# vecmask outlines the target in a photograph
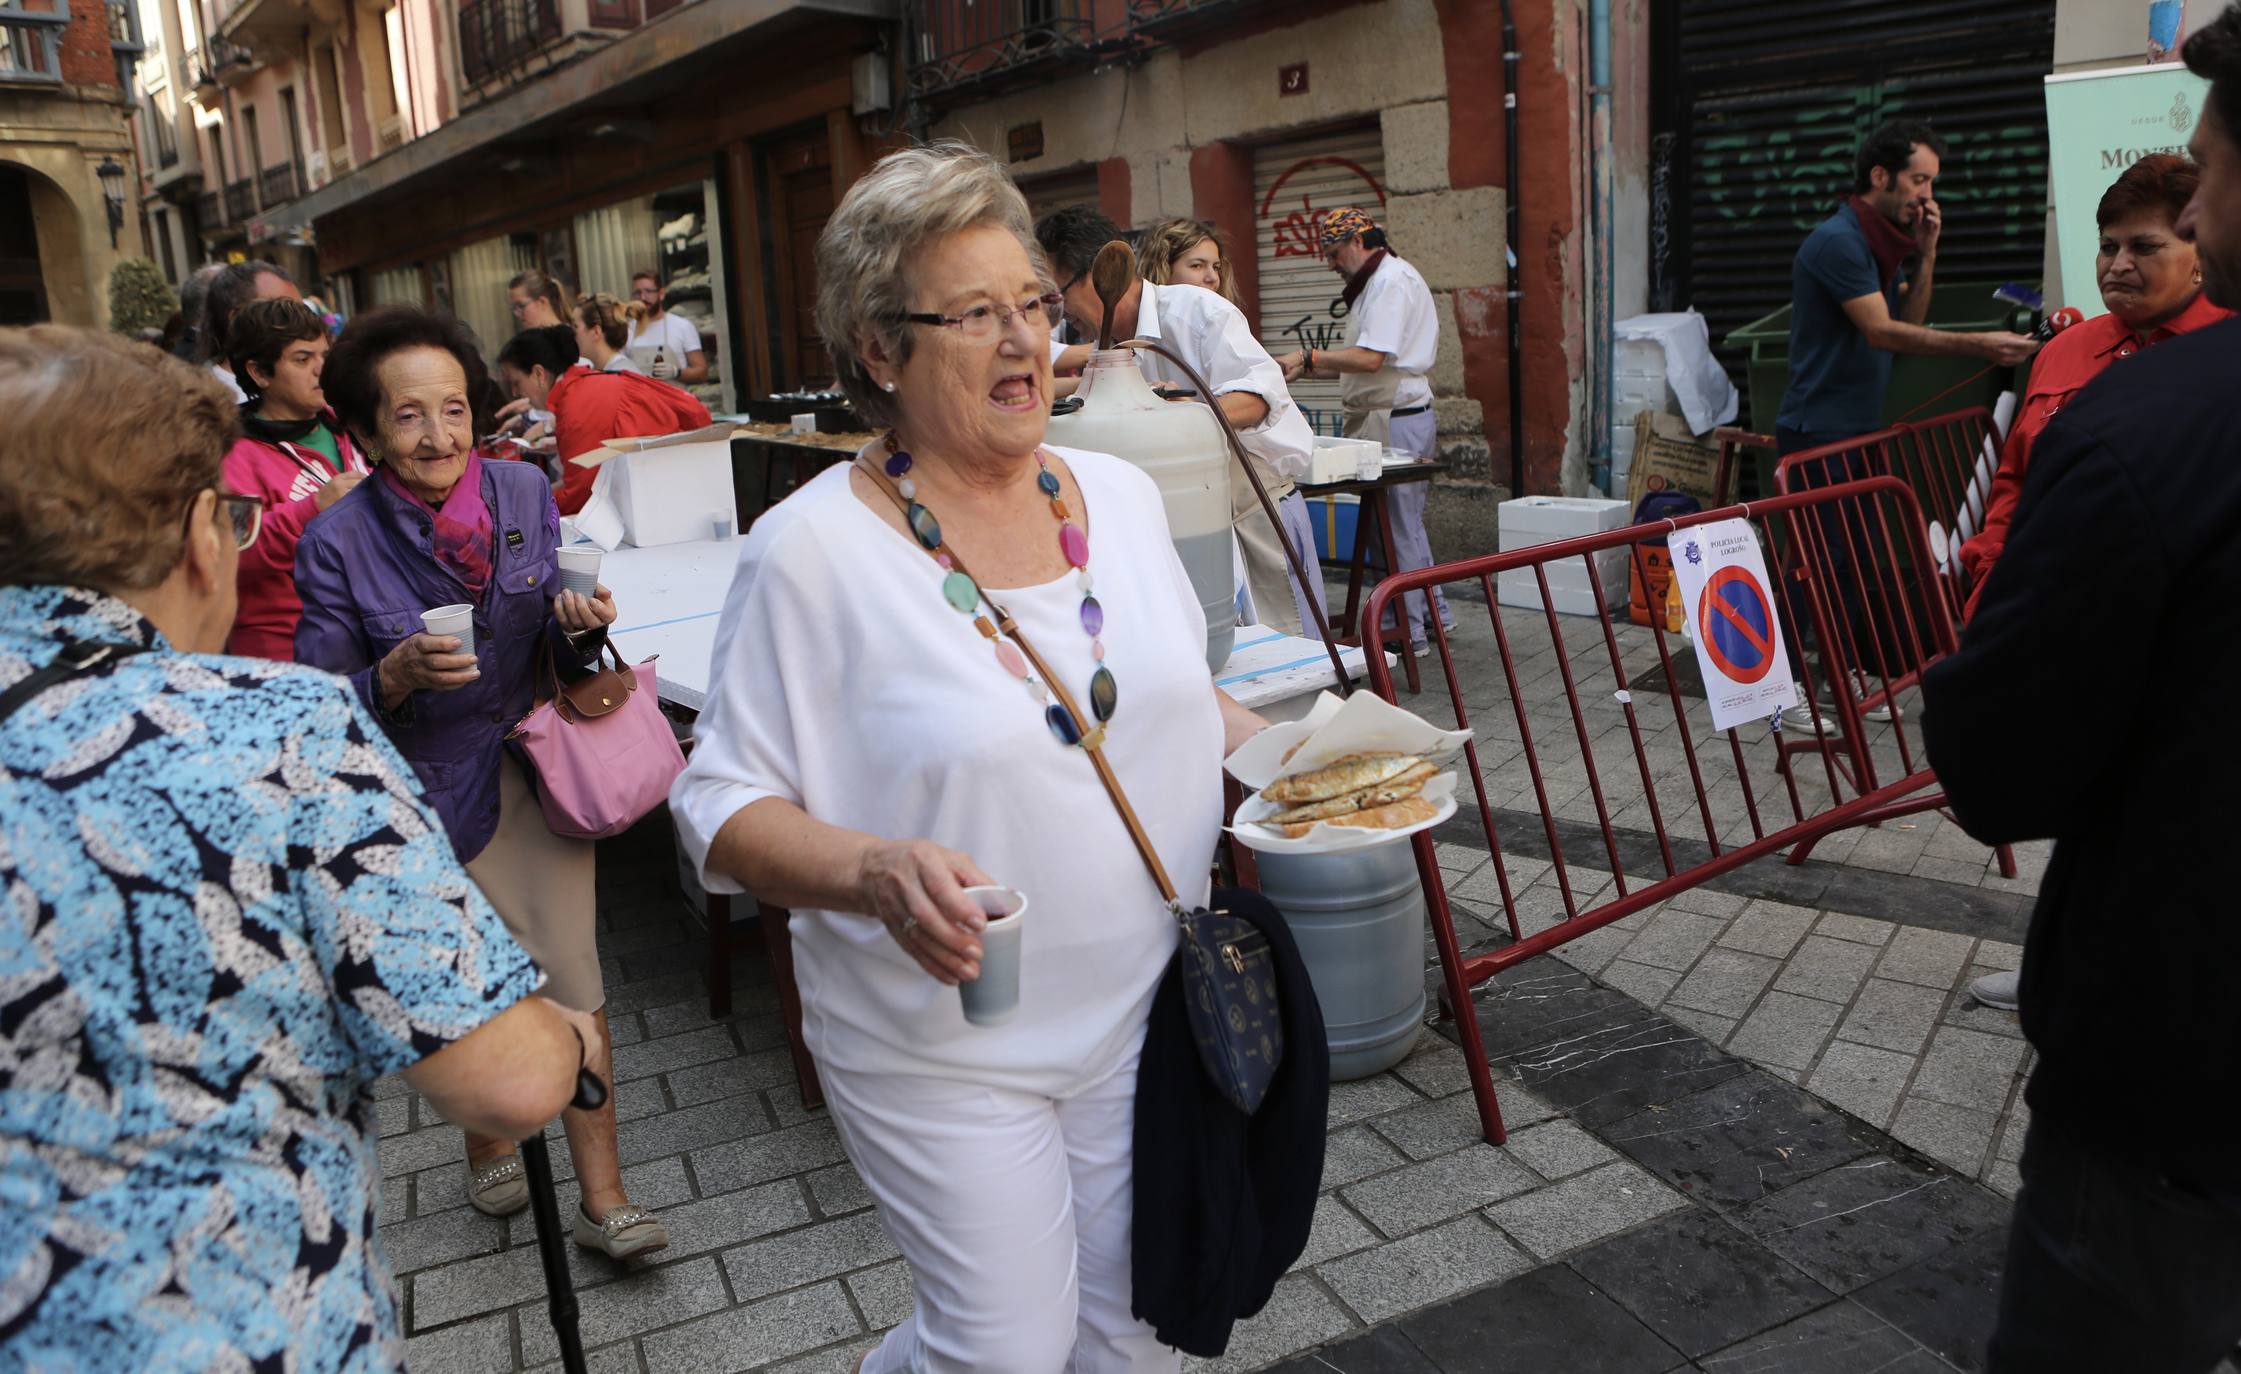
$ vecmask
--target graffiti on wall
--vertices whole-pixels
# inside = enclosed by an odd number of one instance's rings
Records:
[[[1913,113],[1925,118],[1945,136],[1950,150],[1936,190],[1948,227],[1965,223],[1983,245],[1989,236],[2003,250],[2029,250],[2043,233],[2046,132],[2043,121],[1950,127],[1935,109],[1911,109],[1898,83],[1873,83],[1852,89],[1819,109],[1798,112],[1793,127],[1717,133],[1698,139],[1692,151],[1690,193],[1718,220],[1809,232],[1853,186],[1855,148],[1864,133],[1886,118]]]
[[[1335,167],[1352,174],[1380,208],[1386,201],[1385,191],[1375,177],[1353,160],[1333,155],[1317,155],[1299,159],[1277,176],[1258,210],[1260,223],[1273,229],[1274,256],[1320,258],[1319,224],[1322,213],[1361,201],[1355,196],[1317,208],[1308,193],[1300,193],[1298,208],[1290,208],[1278,219],[1274,210],[1288,183],[1301,174],[1316,167]]]
[[[1302,259],[1319,264],[1321,257],[1320,220],[1329,210],[1351,206],[1381,211],[1388,198],[1377,178],[1355,160],[1335,155],[1311,155],[1293,162],[1274,180],[1258,208],[1256,229],[1271,243],[1275,260]],[[1325,304],[1272,331],[1287,349],[1331,350],[1345,346],[1345,320],[1348,312],[1342,297],[1335,291]],[[1339,433],[1344,414],[1333,407],[1317,408],[1303,401],[1302,408],[1317,432]],[[1333,169],[1307,187],[1295,185],[1305,174],[1318,169]],[[1304,385],[1295,394],[1311,401],[1329,386]],[[1263,281],[1264,301],[1272,284]]]

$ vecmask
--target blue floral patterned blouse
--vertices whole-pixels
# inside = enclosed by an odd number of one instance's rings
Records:
[[[0,1298],[0,1371],[389,1370],[403,1363],[398,1297],[376,1239],[379,1179],[369,1086],[476,1029],[537,986],[542,976],[465,874],[413,775],[342,679],[288,664],[176,652],[128,605],[97,593],[56,587],[0,587],[0,689],[22,678],[74,638],[152,645],[152,651],[44,691],[0,728]]]

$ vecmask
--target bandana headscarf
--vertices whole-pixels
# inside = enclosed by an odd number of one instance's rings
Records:
[[[1375,221],[1365,212],[1353,206],[1329,211],[1323,219],[1320,238],[1321,250],[1327,255],[1346,242],[1367,231],[1377,227]]]
[[[439,510],[413,493],[385,462],[380,469],[383,480],[405,500],[432,514],[433,552],[438,564],[465,587],[478,604],[491,579],[494,525],[481,491],[481,460],[478,453],[470,453],[460,479],[456,482]]]

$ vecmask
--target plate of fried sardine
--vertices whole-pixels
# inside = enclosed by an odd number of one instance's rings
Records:
[[[1232,833],[1251,848],[1274,852],[1332,852],[1392,842],[1443,821],[1455,813],[1455,776],[1444,765],[1470,738],[1469,731],[1443,731],[1369,693],[1359,693],[1344,702],[1327,695],[1304,720],[1271,727],[1232,755],[1226,766],[1232,775],[1256,790],[1236,811]]]

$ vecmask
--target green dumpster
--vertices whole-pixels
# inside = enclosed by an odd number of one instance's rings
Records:
[[[1903,418],[1919,420],[1979,405],[1990,408],[2004,390],[2018,390],[2023,369],[1991,368],[1975,358],[1926,357],[1901,354],[1895,358],[1882,419],[1888,425]],[[1750,425],[1753,431],[1772,436],[1788,380],[1791,307],[1786,305],[1771,315],[1730,331],[1726,342],[1745,351]],[[2000,282],[1938,282],[1934,286],[1926,327],[1952,332],[2029,331],[2034,321],[2031,313],[1992,296]],[[1771,494],[1774,457],[1761,451],[1756,454],[1757,495]]]

